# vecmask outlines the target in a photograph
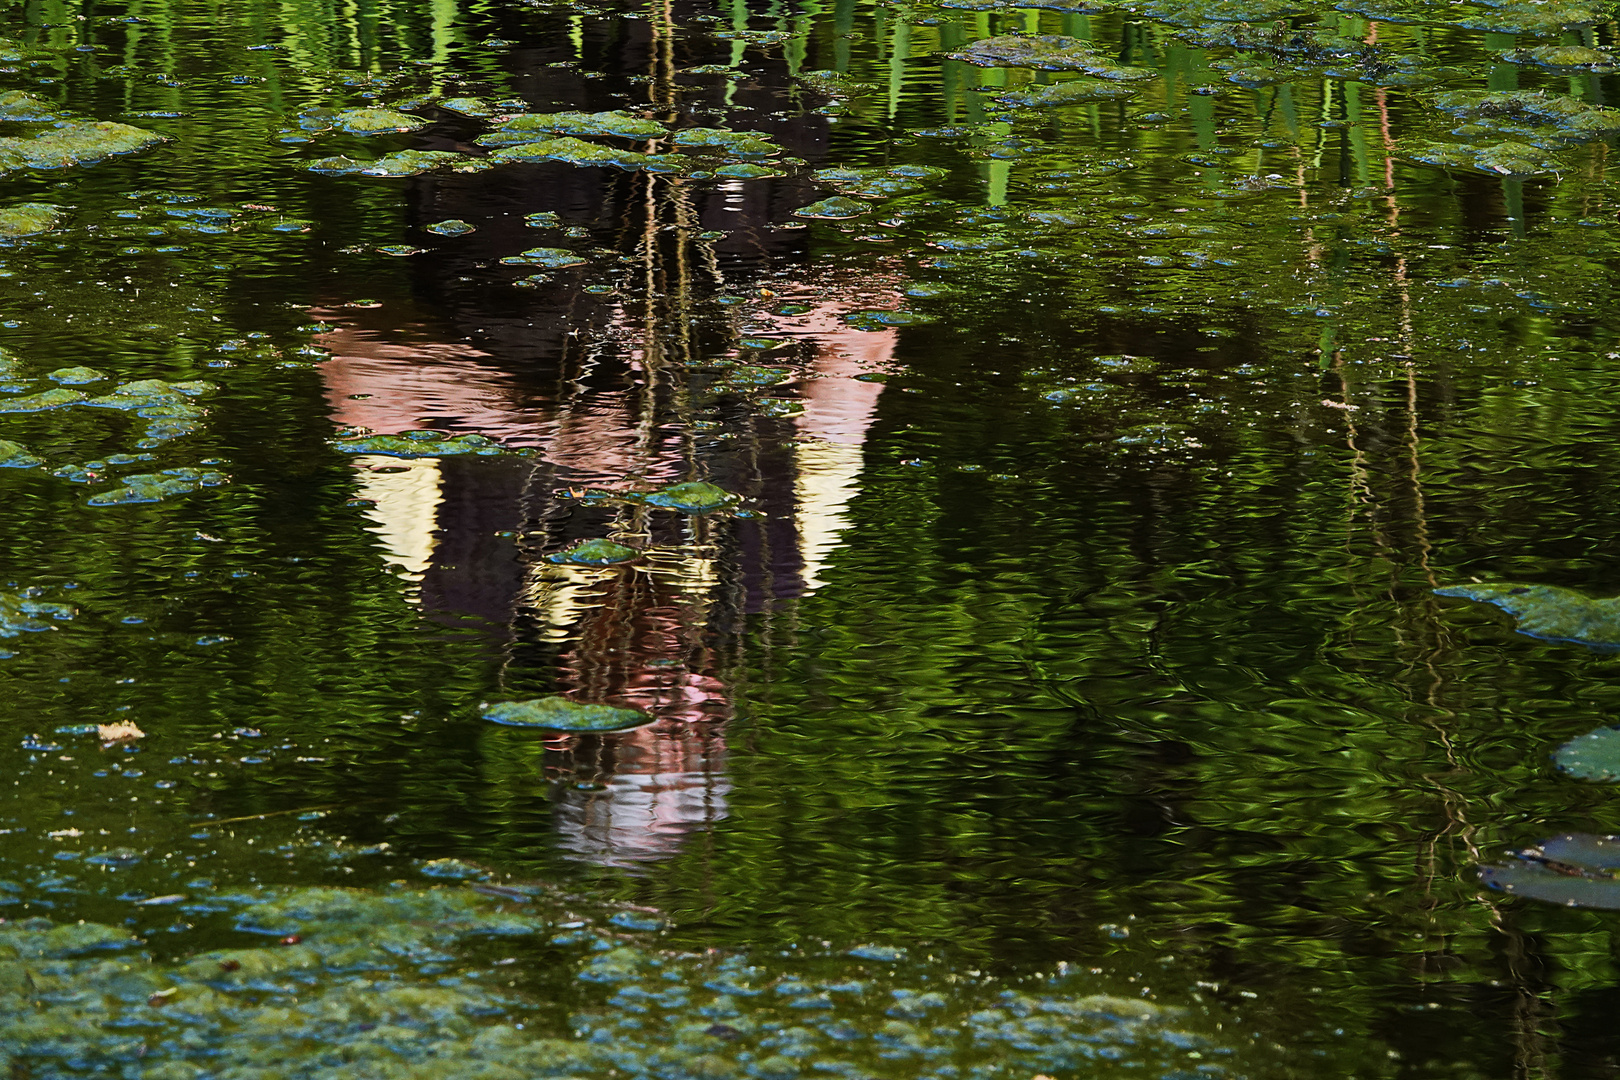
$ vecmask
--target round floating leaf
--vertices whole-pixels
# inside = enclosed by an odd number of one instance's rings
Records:
[[[1620,909],[1620,880],[1613,873],[1620,865],[1620,837],[1589,834],[1569,834],[1544,841],[1538,846],[1515,853],[1515,860],[1504,864],[1480,867],[1480,878],[1486,886],[1516,895],[1571,907]]]
[[[804,218],[830,220],[840,220],[856,217],[872,211],[872,204],[843,196],[831,196],[795,210],[793,215]]]
[[[1553,759],[1559,769],[1573,776],[1583,779],[1612,782],[1620,779],[1620,728],[1605,727],[1569,741],[1554,751]]]
[[[605,539],[598,538],[580,542],[565,550],[548,556],[548,561],[560,564],[571,564],[589,566],[609,566],[631,561],[642,555],[639,550]]]
[[[521,452],[508,449],[493,439],[477,434],[468,434],[450,437],[434,431],[411,431],[396,435],[375,435],[362,438],[338,440],[332,444],[340,452],[350,454],[369,454],[407,458],[458,456],[494,456]]]
[[[640,501],[647,505],[694,514],[710,513],[730,506],[738,501],[738,497],[713,484],[702,481],[690,481],[675,484],[642,497]]]
[[[418,118],[390,109],[361,108],[347,110],[337,113],[332,119],[333,126],[347,133],[362,135],[412,132],[424,126],[425,122]]]
[[[70,367],[57,369],[47,374],[47,378],[64,386],[83,385],[103,381],[109,378],[106,374],[95,369],[83,366]]]
[[[1538,638],[1584,644],[1605,649],[1620,648],[1620,599],[1592,599],[1572,590],[1554,586],[1510,583],[1489,583],[1446,587],[1435,589],[1437,595],[1463,598],[1495,605],[1517,618],[1519,632]]]
[[[483,718],[505,726],[529,727],[568,732],[603,732],[623,730],[648,724],[656,718],[639,710],[619,708],[601,704],[588,704],[557,696],[514,702],[505,702],[485,707]]]
[[[62,215],[62,208],[53,204],[35,203],[26,203],[0,211],[0,238],[10,238],[34,235],[50,231],[58,224]]]
[[[450,219],[424,226],[423,231],[438,235],[452,237],[465,235],[476,231],[476,227],[467,222],[457,219]]]
[[[0,439],[0,468],[33,468],[43,464],[43,460],[27,451],[21,444],[8,440]]]

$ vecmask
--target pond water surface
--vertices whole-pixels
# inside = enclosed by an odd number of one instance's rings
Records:
[[[51,2],[0,12],[0,767],[0,1052],[15,1077],[1272,1077],[1610,1077],[1620,1073],[1616,939],[1620,768],[1603,727],[1620,719],[1620,615],[1594,600],[1620,594],[1620,182],[1612,173],[1620,46],[1615,4],[1520,0],[796,0]]]

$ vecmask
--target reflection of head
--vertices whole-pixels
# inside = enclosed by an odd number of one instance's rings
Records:
[[[717,736],[700,736],[694,726],[657,727],[601,738],[601,755],[595,762],[571,761],[556,785],[555,804],[559,847],[573,856],[600,865],[625,867],[673,856],[688,833],[706,829],[726,817],[730,785],[724,774],[725,746]],[[586,749],[581,744],[560,755],[565,760]]]

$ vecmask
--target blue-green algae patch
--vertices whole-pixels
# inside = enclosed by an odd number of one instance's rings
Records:
[[[180,467],[147,474],[136,474],[123,477],[120,487],[93,496],[87,500],[87,505],[98,507],[154,503],[194,492],[203,488],[224,485],[229,479],[226,474],[213,470],[190,467]]]
[[[406,458],[418,458],[456,456],[494,456],[526,453],[506,447],[494,439],[474,433],[451,436],[438,431],[418,430],[392,435],[369,435],[357,438],[335,440],[332,444],[338,451],[347,454],[370,454]]]
[[[1620,648],[1620,599],[1593,599],[1573,590],[1555,586],[1500,583],[1443,587],[1435,590],[1438,595],[1468,599],[1497,606],[1516,618],[1518,632],[1534,637],[1583,644],[1605,648]]]
[[[486,706],[482,714],[484,719],[507,726],[540,728],[564,732],[603,732],[624,730],[649,724],[656,718],[642,710],[620,708],[603,704],[586,703],[559,696],[552,696],[521,701],[500,703]]]
[[[643,554],[637,549],[602,538],[581,541],[564,550],[547,556],[548,562],[589,566],[609,566],[633,561]]]

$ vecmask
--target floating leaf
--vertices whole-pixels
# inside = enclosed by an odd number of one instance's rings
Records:
[[[1119,64],[1096,50],[1088,43],[1075,38],[1058,35],[1033,36],[1007,35],[976,41],[960,50],[947,54],[949,58],[987,67],[1024,67],[1045,70],[1078,71],[1095,77],[1117,81],[1130,81],[1154,78],[1157,73],[1151,69]]]
[[[30,138],[0,138],[0,170],[28,167],[42,169],[62,168],[99,161],[111,157],[133,153],[165,141],[164,137],[142,129],[113,122],[102,121],[89,123],[65,123],[52,130]]]
[[[668,134],[668,128],[658,121],[641,117],[622,111],[611,111],[592,113],[567,111],[547,114],[523,114],[509,118],[476,140],[478,145],[495,148],[545,141],[557,135],[609,136],[638,140],[658,138]]]
[[[0,468],[33,468],[44,464],[43,460],[27,451],[21,444],[8,440],[0,439]]]
[[[1133,96],[1138,92],[1135,88],[1115,82],[1089,79],[1081,79],[1040,86],[1033,86],[1000,94],[994,99],[1000,104],[1014,108],[1050,108],[1108,100],[1115,100]]]
[[[42,100],[22,91],[12,90],[0,94],[0,121],[29,121],[33,122],[58,120],[61,116],[61,112]]]
[[[1547,840],[1534,847],[1515,853],[1515,861],[1504,864],[1483,866],[1479,871],[1482,882],[1492,888],[1516,895],[1572,907],[1620,909],[1620,879],[1613,874],[1620,866],[1620,837],[1589,834],[1569,834]]]
[[[628,170],[677,171],[689,164],[689,160],[678,155],[650,155],[632,151],[620,150],[570,137],[564,137],[537,142],[520,144],[496,150],[488,159],[495,163],[535,162],[554,161],[581,166],[613,167]]]
[[[843,196],[832,196],[794,210],[794,216],[813,219],[838,220],[856,217],[872,211],[872,204]]]
[[[46,378],[63,385],[73,386],[89,384],[106,380],[108,376],[104,373],[95,369],[83,366],[74,366],[54,370],[48,373]]]
[[[373,177],[406,177],[419,175],[466,160],[462,155],[448,151],[403,150],[387,154],[355,171],[361,175]]]
[[[767,136],[757,132],[739,132],[713,128],[691,128],[675,132],[674,141],[680,148],[708,151],[719,151],[738,158],[767,158],[780,154],[783,149]]]
[[[359,108],[337,112],[332,119],[332,126],[349,134],[366,135],[390,133],[405,133],[417,130],[426,125],[424,120],[392,109],[368,108]]]
[[[87,501],[90,506],[111,506],[152,503],[196,491],[202,488],[218,486],[228,482],[227,475],[216,471],[186,467],[166,470],[158,473],[132,475],[123,478],[123,486],[94,496]]]
[[[467,222],[457,219],[447,220],[423,226],[423,231],[438,235],[452,237],[461,236],[476,231],[476,227]]]
[[[107,744],[137,740],[145,737],[145,733],[136,725],[129,722],[118,722],[111,724],[98,724],[95,729],[102,743]]]
[[[1407,141],[1400,145],[1401,155],[1413,161],[1456,170],[1509,177],[1525,177],[1556,174],[1562,168],[1559,161],[1527,144],[1511,140],[1505,140],[1493,145]]]
[[[1620,132],[1620,110],[1589,105],[1569,96],[1529,91],[1484,91],[1460,90],[1440,94],[1435,99],[1435,106],[1467,122],[1456,134],[1468,137],[1508,138],[1542,149],[1557,149]]]
[[[508,449],[489,437],[477,434],[450,436],[434,431],[410,431],[395,435],[376,435],[355,439],[337,440],[332,445],[340,452],[350,454],[368,454],[406,458],[457,456],[493,456],[523,452]]]
[[[644,495],[637,500],[646,505],[694,514],[709,513],[731,506],[740,500],[737,496],[711,483],[703,481],[689,481],[671,485],[658,491]]]
[[[504,257],[499,261],[504,265],[525,265],[540,266],[551,269],[562,268],[586,264],[587,260],[575,253],[566,249],[542,247],[535,247],[527,250],[515,256]]]
[[[1620,781],[1620,728],[1604,727],[1569,741],[1554,751],[1553,760],[1559,769],[1577,778],[1600,781]]]
[[[80,391],[59,387],[36,394],[18,398],[0,399],[0,413],[27,413],[47,411],[61,408],[87,400],[87,395]]]
[[[1572,590],[1554,586],[1502,583],[1443,587],[1435,590],[1438,595],[1462,598],[1495,605],[1517,618],[1519,632],[1533,637],[1620,649],[1620,599],[1592,599]]]
[[[641,551],[609,540],[597,538],[580,542],[567,549],[547,557],[548,561],[560,564],[572,564],[588,566],[608,566],[628,562],[640,557]]]
[[[505,702],[486,707],[482,715],[485,719],[507,726],[542,728],[566,732],[608,732],[642,726],[655,720],[652,715],[638,710],[620,708],[599,704],[589,704],[558,696],[514,702]]]
[[[25,203],[16,206],[0,210],[0,238],[10,238],[34,235],[50,231],[58,224],[63,215],[62,208],[53,204],[35,203]]]

